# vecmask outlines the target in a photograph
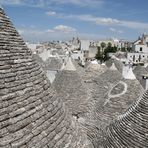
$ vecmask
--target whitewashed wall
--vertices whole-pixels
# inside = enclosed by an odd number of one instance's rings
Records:
[[[142,61],[146,59],[148,59],[148,53],[127,53],[127,57],[128,61],[131,61],[136,62],[136,61],[139,62],[139,58],[140,56],[141,58],[140,62],[141,61]],[[135,61],[134,59],[133,57],[135,57]]]
[[[134,48],[135,52],[139,52],[148,53],[148,47],[145,45],[135,45]],[[140,51],[140,48],[142,48],[142,51]]]

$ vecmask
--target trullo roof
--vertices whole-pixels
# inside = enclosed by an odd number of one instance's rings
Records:
[[[0,147],[3,148],[41,148],[52,147],[61,148],[67,147],[71,148],[76,147],[80,147],[80,148],[84,146],[84,140],[80,137],[81,133],[77,134],[78,130],[76,130],[75,126],[72,122],[71,118],[68,114],[66,108],[64,108],[62,103],[60,99],[56,97],[54,93],[51,89],[46,77],[45,76],[40,67],[32,57],[31,51],[27,48],[24,42],[2,9],[0,7]]]

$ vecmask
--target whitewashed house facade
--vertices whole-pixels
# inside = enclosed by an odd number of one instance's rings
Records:
[[[132,51],[134,52],[128,53],[127,52],[127,57],[128,61],[135,63],[139,63],[144,62],[147,58],[148,60],[148,35],[144,34],[143,33],[142,37],[138,37],[140,38],[134,42],[132,47]]]

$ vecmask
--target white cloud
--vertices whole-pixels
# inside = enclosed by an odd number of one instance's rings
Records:
[[[116,29],[114,28],[109,28],[110,31],[115,32],[116,32]]]
[[[24,29],[18,29],[19,32],[26,42],[27,41],[38,42],[43,41],[58,40],[69,40],[73,37],[78,35],[77,34],[76,32],[66,33],[61,32],[53,30],[46,30],[48,31],[42,30],[33,30],[26,28],[22,28]]]
[[[131,21],[119,21],[121,22],[120,25],[121,26],[122,26],[135,29],[148,29],[148,23],[141,22]]]
[[[24,5],[30,7],[45,7],[51,5],[49,4],[51,3],[46,0],[36,0],[38,1],[32,0],[0,0],[0,4],[3,5]]]
[[[68,33],[69,32],[75,32],[77,30],[75,28],[68,26],[63,25],[59,25],[55,27],[54,26],[54,30]]]
[[[96,7],[101,6],[105,3],[104,2],[103,0],[52,0],[52,2],[54,2],[58,4],[71,4],[81,6]]]
[[[73,37],[78,35],[78,33],[75,28],[68,26],[63,25],[59,25],[47,30],[41,30],[36,27],[32,27],[32,25],[30,26],[26,26],[22,27],[21,25],[21,27],[17,29],[20,34],[24,39],[26,41],[37,41],[35,42],[41,41],[58,40],[68,40],[72,38]]]
[[[117,32],[121,34],[125,32],[121,30],[120,30],[117,30],[119,31]]]
[[[109,30],[115,33],[122,34],[123,32],[124,31],[113,28],[109,28]]]
[[[47,32],[51,33],[56,32],[60,32],[67,33],[76,32],[76,29],[72,27],[63,25],[59,25],[57,26],[56,26],[52,29],[48,29]]]
[[[82,39],[92,39],[105,38],[105,36],[101,36],[98,34],[94,34],[78,32],[64,33],[59,31],[47,30],[49,31],[43,30],[31,30],[27,28],[25,30],[25,28],[23,29],[19,29],[18,28],[19,32],[26,42],[27,41],[38,42],[43,41],[47,41],[60,40],[64,41],[65,40],[69,40],[73,38],[71,37],[78,37]]]
[[[102,5],[104,2],[104,0],[0,0],[0,4],[5,5],[25,5],[33,7],[48,7],[52,5],[59,5],[70,4],[80,6],[93,7],[97,7],[102,6]]]
[[[115,26],[119,26],[126,27],[132,29],[148,29],[148,23],[146,22],[133,21],[121,20],[113,18],[97,17],[90,15],[66,15],[62,14],[64,15],[59,15],[59,17],[68,19],[75,19],[83,21],[91,22],[97,24],[95,25],[100,25]]]
[[[99,25],[107,25],[116,24],[120,23],[120,21],[116,19],[109,18],[99,17],[95,17],[91,15],[70,15],[66,17],[69,18],[75,18],[80,20],[93,22]]]
[[[56,12],[54,11],[49,11],[45,13],[49,16],[57,15],[56,14]]]
[[[20,0],[0,0],[0,4],[5,5],[17,5],[22,3],[22,1]]]
[[[22,35],[28,33],[33,34],[37,34],[35,33],[40,34],[41,34],[41,31],[39,32],[35,25],[25,26],[27,25],[20,25],[22,26],[18,29],[17,30],[19,33],[20,34]]]
[[[20,33],[18,34],[23,34],[25,32],[23,31],[25,30],[21,29],[16,30]]]
[[[26,28],[19,28],[18,30],[21,35],[24,39],[26,41],[30,41],[34,42],[56,40],[69,40],[73,38],[71,37],[78,37],[82,39],[94,39],[105,38],[105,36],[103,35],[97,34],[85,33],[74,31],[70,32],[66,32],[66,33],[62,31],[58,31],[64,29],[60,29],[64,27],[57,27],[57,26],[52,29],[47,30],[33,29],[29,27],[26,26]],[[64,30],[65,31],[65,28]]]
[[[121,22],[119,20],[110,18],[97,18],[96,23],[96,24],[101,25],[110,25],[119,24]]]
[[[47,31],[48,33],[52,33],[56,31],[52,29],[48,29]]]

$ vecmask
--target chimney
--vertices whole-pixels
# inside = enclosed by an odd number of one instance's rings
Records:
[[[147,90],[148,90],[148,75],[144,74],[143,76],[142,74],[142,80],[141,81],[143,82],[141,83],[144,89]]]

